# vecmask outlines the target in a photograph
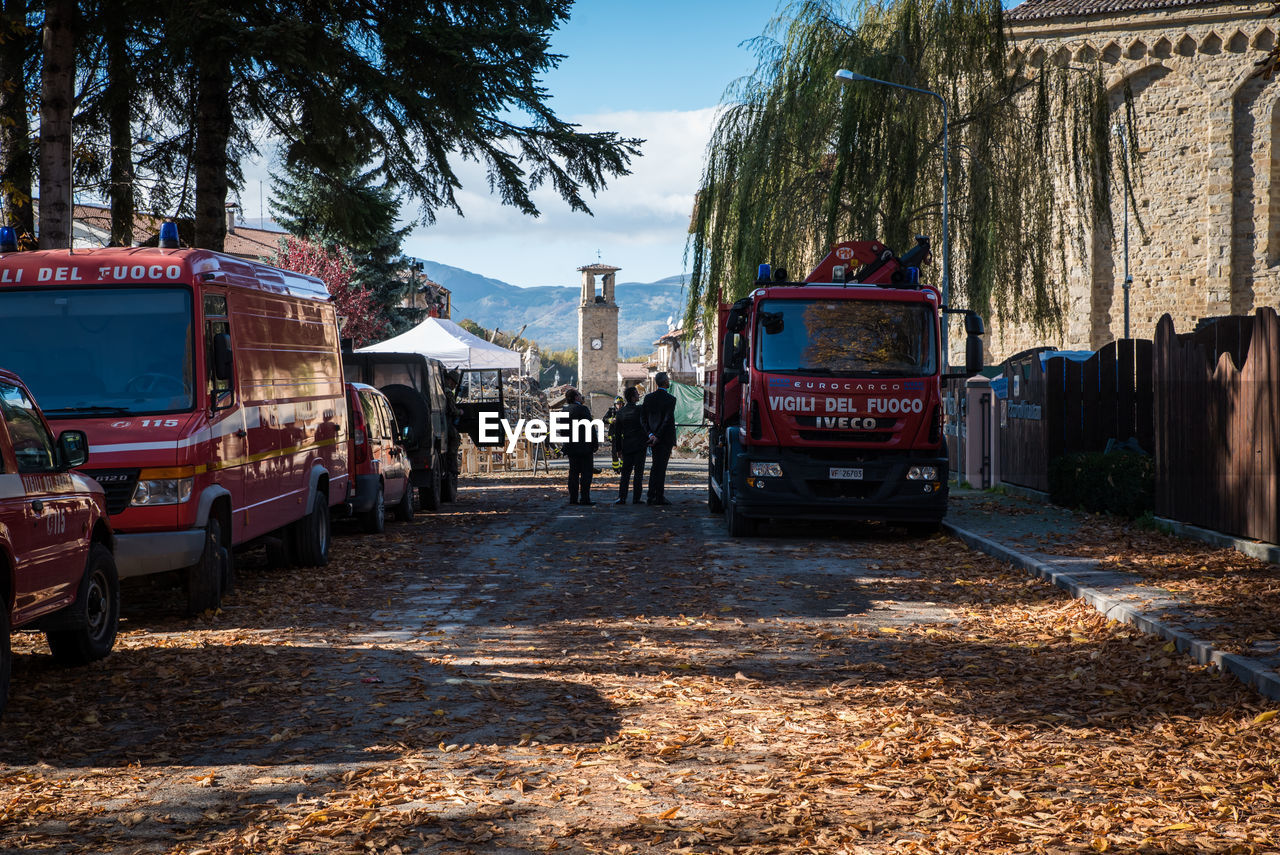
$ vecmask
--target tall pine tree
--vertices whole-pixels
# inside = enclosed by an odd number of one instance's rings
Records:
[[[409,232],[409,226],[399,227],[401,198],[389,185],[378,182],[377,171],[367,163],[332,164],[326,172],[299,164],[285,166],[282,175],[273,180],[272,216],[290,233],[329,248],[341,248],[349,254],[355,265],[354,283],[372,296],[375,308],[390,334],[396,334],[420,319],[421,311],[399,307],[411,284],[401,252],[402,241]]]

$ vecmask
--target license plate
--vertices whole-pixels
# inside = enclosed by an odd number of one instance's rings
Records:
[[[830,468],[829,478],[837,480],[863,480],[863,469],[859,468],[836,468]]]

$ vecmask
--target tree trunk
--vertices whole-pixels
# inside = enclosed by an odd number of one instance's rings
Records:
[[[194,157],[196,181],[195,214],[195,246],[222,252],[226,234],[225,206],[229,189],[228,170],[228,147],[232,124],[232,113],[230,101],[231,75],[229,60],[207,51],[198,61],[196,136]]]
[[[71,244],[72,214],[72,123],[74,92],[74,19],[76,12],[75,0],[51,0],[46,4],[43,37],[43,61],[40,109],[40,178],[39,243],[40,249],[69,248]]]
[[[31,195],[33,182],[33,154],[26,100],[27,92],[26,60],[34,51],[34,31],[26,26],[27,0],[1,0],[0,5],[0,176],[4,224],[14,227],[22,249],[35,248],[34,212]]]
[[[106,32],[107,64],[111,90],[107,107],[107,117],[110,151],[108,195],[111,209],[111,246],[130,247],[134,241],[135,183],[131,118],[134,83],[123,16],[109,16]]]

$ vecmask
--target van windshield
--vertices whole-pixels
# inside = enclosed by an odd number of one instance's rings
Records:
[[[51,290],[0,290],[0,363],[22,377],[49,418],[66,418],[100,414],[152,414],[190,410],[194,407],[193,362],[193,317],[191,292],[186,288],[116,287]]]
[[[936,369],[934,309],[928,304],[873,300],[812,300],[786,299],[761,301],[756,339],[758,346],[757,367],[764,371],[837,376],[920,376],[932,374]]]

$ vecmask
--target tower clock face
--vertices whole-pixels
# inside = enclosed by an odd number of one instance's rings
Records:
[[[603,346],[603,342],[602,339],[597,337],[590,340],[590,345],[591,349],[596,350],[601,350]]]

